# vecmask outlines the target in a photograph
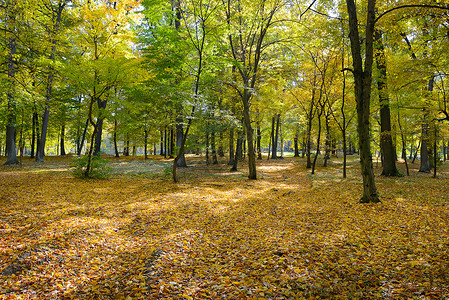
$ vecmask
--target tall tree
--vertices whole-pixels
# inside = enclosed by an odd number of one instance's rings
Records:
[[[16,35],[16,20],[17,8],[15,0],[6,1],[5,7],[6,15],[7,49],[8,47],[7,62],[7,72],[8,78],[7,97],[8,105],[7,103],[8,110],[7,119],[6,138],[7,160],[4,165],[13,165],[19,163],[16,154],[16,146],[15,142],[16,128],[16,117],[15,110],[16,106],[15,99],[15,94],[16,84],[15,80],[17,64],[16,59],[16,42],[17,44]]]
[[[351,43],[351,49],[353,61],[354,88],[357,107],[357,127],[359,142],[361,171],[363,180],[363,195],[360,201],[361,203],[380,202],[376,188],[373,167],[370,145],[370,106],[371,94],[372,72],[374,51],[373,51],[375,16],[375,0],[368,0],[366,11],[367,13],[366,19],[365,42],[365,61],[363,62],[362,48],[358,24],[357,7],[354,0],[346,0],[349,22],[349,35]]]
[[[46,27],[50,46],[48,58],[50,62],[48,67],[46,79],[45,108],[42,120],[41,133],[40,141],[36,157],[36,161],[43,162],[44,152],[46,144],[50,109],[50,103],[52,99],[53,88],[56,70],[55,69],[56,52],[59,41],[58,35],[60,31],[62,18],[62,14],[69,0],[59,0],[55,6],[52,1],[44,1],[41,4],[41,9],[48,12],[45,13],[50,16],[49,24]]]
[[[248,175],[248,179],[257,179],[256,161],[256,157],[254,149],[254,131],[252,124],[250,113],[251,99],[253,97],[259,73],[259,69],[262,58],[262,53],[273,41],[267,42],[266,39],[269,29],[273,24],[275,15],[283,5],[283,1],[266,1],[264,0],[253,2],[250,7],[249,3],[238,0],[226,0],[225,5],[226,20],[228,27],[228,39],[231,55],[234,61],[234,66],[241,79],[241,84],[234,86],[238,93],[242,102],[243,108],[242,114],[245,128],[248,147],[248,166],[249,170]]]
[[[387,67],[386,56],[382,36],[382,32],[380,29],[376,29],[374,34],[376,50],[375,55],[378,73],[377,78],[377,84],[379,96],[380,114],[380,122],[381,128],[380,141],[383,158],[383,168],[382,175],[387,176],[399,176],[400,174],[396,167],[396,161],[395,148],[393,145],[391,125],[390,106],[389,93],[387,85]]]

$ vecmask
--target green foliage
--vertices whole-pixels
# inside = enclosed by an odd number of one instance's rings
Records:
[[[173,166],[171,165],[167,167],[163,170],[164,176],[168,178],[172,176],[173,170]]]
[[[98,155],[91,158],[91,163],[89,172],[86,175],[86,169],[88,164],[89,156],[78,157],[73,163],[72,167],[74,167],[73,171],[73,175],[78,178],[106,179],[110,178],[114,170],[109,166],[109,161],[106,159]]]

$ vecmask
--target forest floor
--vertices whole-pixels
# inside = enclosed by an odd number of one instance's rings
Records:
[[[141,158],[109,158],[116,175],[106,180],[85,180],[74,178],[70,170],[71,158],[46,157],[44,165],[24,157],[22,166],[0,168],[0,299],[303,299],[449,299],[449,162],[440,166],[438,178],[417,172],[419,164],[411,165],[411,176],[396,178],[375,177],[382,204],[358,204],[362,188],[357,157],[349,158],[348,179],[342,179],[342,159],[333,158],[327,167],[318,166],[315,175],[311,175],[302,158],[257,161],[260,180],[251,181],[246,178],[247,166],[243,162],[239,167],[240,172],[231,173],[223,157],[220,165],[205,166],[204,157],[189,156],[187,160],[190,167],[179,171],[180,183],[172,183],[170,177],[170,161],[157,156],[146,161]],[[381,173],[380,164],[375,163],[377,175]],[[405,174],[403,163],[398,164]]]

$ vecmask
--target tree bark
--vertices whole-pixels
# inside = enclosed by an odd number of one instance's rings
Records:
[[[357,130],[359,138],[359,144],[361,171],[363,180],[363,195],[360,201],[361,203],[380,202],[375,183],[370,144],[370,105],[372,76],[373,54],[374,23],[375,19],[375,0],[368,0],[367,15],[367,21],[365,43],[365,64],[363,68],[363,63],[358,25],[357,10],[354,0],[346,0],[348,13],[350,34],[351,48],[353,60],[354,88],[357,107]]]

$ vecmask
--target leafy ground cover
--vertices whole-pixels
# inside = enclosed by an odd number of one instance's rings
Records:
[[[310,175],[302,159],[288,158],[280,160],[258,161],[259,181],[246,180],[246,165],[240,165],[241,172],[231,173],[226,165],[206,166],[203,158],[188,157],[190,168],[180,170],[181,182],[174,185],[166,174],[171,162],[156,157],[148,161],[138,158],[110,159],[116,174],[109,180],[84,180],[74,178],[70,172],[71,159],[48,157],[46,164],[37,164],[25,158],[22,167],[0,167],[0,299],[171,299],[329,299],[444,299],[449,297],[449,244],[448,167],[444,164],[437,179],[417,172],[418,164],[411,165],[412,176],[399,178],[376,178],[382,204],[357,204],[362,188],[356,158],[351,158],[347,180],[341,179],[341,161],[335,158],[327,168],[319,167],[316,175]]]

